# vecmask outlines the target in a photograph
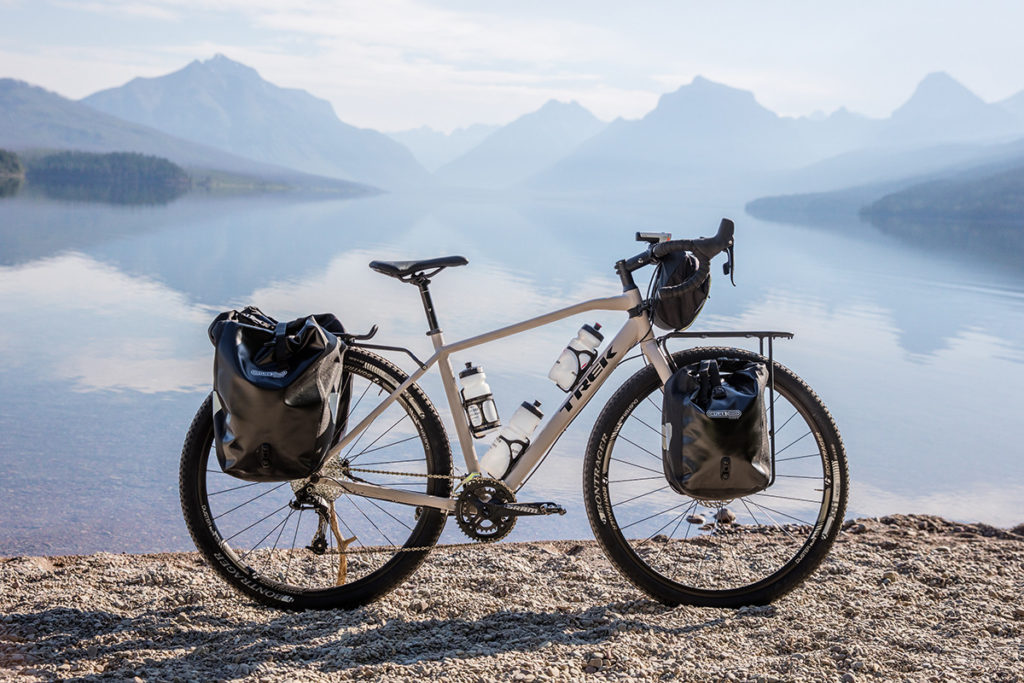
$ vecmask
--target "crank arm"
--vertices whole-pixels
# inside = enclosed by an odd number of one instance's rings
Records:
[[[562,515],[566,514],[566,510],[562,507],[552,502],[540,502],[536,503],[520,503],[492,504],[492,507],[513,516],[536,516],[556,514]]]

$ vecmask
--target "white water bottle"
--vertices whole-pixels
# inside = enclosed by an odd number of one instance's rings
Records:
[[[468,361],[464,370],[459,373],[462,386],[461,395],[470,429],[474,437],[479,437],[496,429],[500,426],[500,421],[490,388],[488,384],[482,367],[475,367]]]
[[[539,423],[543,415],[539,408],[540,402],[535,400],[533,403],[523,402],[496,438],[492,445],[480,461],[480,465],[483,475],[502,480],[512,463],[529,444],[533,432]]]
[[[583,325],[575,338],[571,340],[559,357],[549,373],[548,377],[555,382],[560,389],[567,392],[573,387],[581,371],[588,366],[597,355],[597,349],[603,340],[603,336],[599,331],[601,325],[596,322],[594,326]]]

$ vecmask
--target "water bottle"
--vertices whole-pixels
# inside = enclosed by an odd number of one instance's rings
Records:
[[[467,361],[466,368],[459,373],[462,386],[461,393],[463,405],[471,431],[474,437],[480,437],[500,427],[500,421],[490,388],[487,382],[482,367],[475,367]]]
[[[594,326],[583,325],[576,337],[572,339],[559,357],[549,373],[548,377],[555,382],[560,389],[567,392],[574,386],[578,376],[597,355],[597,349],[603,340],[603,336],[599,331],[601,325],[596,322]]]
[[[508,471],[512,463],[529,444],[533,432],[539,423],[543,415],[539,408],[540,402],[535,400],[533,403],[523,402],[496,438],[492,445],[480,461],[480,466],[483,474],[497,479],[502,479]]]

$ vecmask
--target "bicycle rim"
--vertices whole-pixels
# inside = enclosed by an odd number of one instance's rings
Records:
[[[322,513],[303,505],[297,510],[295,492],[310,480],[269,483],[245,482],[221,472],[212,443],[212,421],[202,424],[202,410],[194,423],[195,477],[191,484],[201,513],[201,531],[192,533],[201,549],[209,542],[211,561],[231,581],[257,598],[270,597],[286,603],[293,596],[326,600],[301,606],[332,606],[331,597],[345,603],[344,596],[357,596],[355,603],[366,602],[396,584],[417,566],[425,553],[402,550],[432,546],[440,534],[445,517],[436,511],[345,494],[332,480],[347,480],[342,465],[403,474],[355,474],[363,481],[404,490],[447,496],[450,490],[450,454],[434,410],[416,387],[392,405],[320,472],[324,477],[313,486],[314,497]],[[348,424],[355,425],[372,410],[405,378],[401,371],[386,361],[365,352],[349,350],[344,364],[352,391]],[[183,505],[187,482],[183,470]],[[431,473],[443,478],[426,478]]]
[[[610,401],[598,422],[601,435],[588,454],[590,475],[588,500],[592,526],[614,562],[641,588],[664,602],[731,605],[765,602],[793,588],[816,567],[836,535],[846,502],[846,465],[842,445],[828,412],[809,388],[786,368],[775,364],[775,482],[760,493],[724,501],[700,500],[674,492],[664,477],[661,451],[662,387],[651,367],[632,377]],[[754,354],[736,349],[696,349],[674,355],[677,365],[722,356],[760,358]]]

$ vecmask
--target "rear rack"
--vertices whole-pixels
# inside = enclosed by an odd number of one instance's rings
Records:
[[[769,381],[769,417],[770,439],[772,462],[772,474],[768,487],[775,483],[775,458],[776,452],[774,403],[775,405],[773,343],[775,339],[791,339],[795,336],[792,332],[774,331],[677,331],[657,337],[656,340],[664,353],[665,357],[671,359],[671,354],[667,351],[666,340],[672,338],[706,339],[715,338],[758,338],[760,356],[765,357],[765,342],[767,338]]]

